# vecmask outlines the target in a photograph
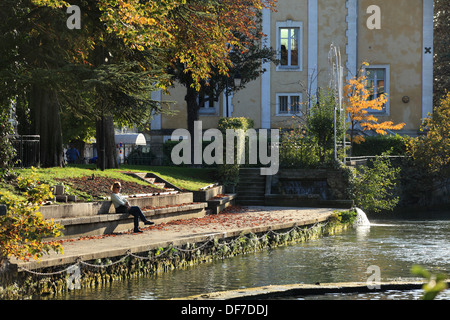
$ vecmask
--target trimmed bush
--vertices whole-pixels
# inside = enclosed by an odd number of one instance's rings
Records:
[[[380,156],[385,153],[389,153],[389,155],[405,155],[406,149],[406,142],[409,138],[398,135],[385,136],[381,135],[377,135],[375,136],[365,137],[365,141],[358,144],[354,144],[352,152],[352,156]]]

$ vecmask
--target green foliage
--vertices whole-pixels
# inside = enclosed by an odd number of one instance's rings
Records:
[[[151,165],[156,156],[154,154],[151,150],[145,150],[148,148],[137,147],[139,148],[135,149],[128,154],[126,155],[127,163],[131,165]]]
[[[328,89],[329,90],[319,90],[318,98],[311,109],[307,119],[307,127],[308,133],[314,137],[317,142],[320,162],[324,164],[326,158],[333,159],[334,145],[334,127],[335,107],[336,109],[336,137],[337,141],[342,141],[344,130],[344,125],[343,127],[345,112],[340,113],[339,109],[336,105],[336,100],[332,91]]]
[[[434,46],[433,50],[434,56],[433,72],[434,76],[433,87],[434,102],[436,106],[440,100],[445,97],[450,86],[450,34],[448,31],[450,28],[450,2],[447,0],[434,0],[434,11],[435,15],[434,20]]]
[[[405,137],[398,135],[382,136],[384,135],[377,135],[373,136],[365,137],[365,141],[362,142],[353,146],[352,153],[353,156],[380,156],[384,153],[389,152],[390,155],[405,155],[406,148],[406,144],[410,137]]]
[[[36,168],[32,167],[31,170],[31,174],[25,177],[19,175],[17,178],[17,185],[20,191],[27,196],[29,202],[32,203],[40,204],[46,200],[52,198],[52,193],[51,193],[49,185],[40,183],[38,178]]]
[[[51,250],[62,253],[63,249],[60,243],[52,241],[43,242],[48,238],[60,236],[62,227],[51,220],[46,220],[39,212],[39,206],[46,200],[52,196],[49,185],[40,184],[36,179],[35,170],[33,174],[26,178],[18,177],[18,186],[24,191],[26,199],[20,199],[16,197],[12,197],[10,193],[6,193],[0,192],[0,203],[7,205],[7,214],[0,217],[0,261],[12,255],[19,259],[26,260],[32,258],[38,260],[44,253],[48,253]]]
[[[424,293],[422,297],[423,300],[432,300],[441,292],[447,289],[447,282],[446,284],[447,275],[443,274],[433,274],[421,266],[415,264],[411,269],[411,273],[423,277],[428,281],[423,286]]]
[[[235,145],[235,156],[233,164],[226,164],[225,160],[223,164],[218,164],[218,174],[219,182],[225,186],[229,186],[234,187],[238,184],[239,180],[239,170],[240,166],[237,160],[237,155],[241,152],[245,152],[245,150],[237,150],[237,142]],[[218,129],[225,135],[227,129],[232,129],[236,130],[240,129],[245,131],[253,127],[254,123],[252,119],[247,118],[243,117],[235,118],[229,117],[231,118],[222,118],[219,120]],[[226,140],[225,136],[223,140],[226,144]]]
[[[311,106],[305,114],[300,116],[292,116],[298,121],[299,125],[288,131],[283,132],[280,141],[280,163],[281,167],[315,167],[333,162],[334,158],[335,115],[335,107],[336,109],[336,142],[342,141],[346,126],[344,121],[345,113],[336,108],[336,99],[331,89],[320,90],[317,97],[311,104]]]
[[[383,210],[393,210],[399,201],[398,196],[394,196],[395,189],[400,172],[400,168],[393,167],[389,159],[382,157],[377,157],[370,166],[363,166],[354,171],[354,176],[352,180],[355,203],[356,206],[367,212],[379,212]]]
[[[232,186],[232,187],[237,185],[239,181],[239,164],[221,164],[223,165],[218,165],[218,175],[220,183],[225,186]]]
[[[317,152],[318,147],[315,138],[306,134],[306,130],[299,127],[292,130],[283,132],[280,138],[280,148],[279,152],[280,160],[280,166],[284,168],[301,167],[314,167],[319,162],[318,151]]]
[[[225,118],[220,118],[218,124],[218,128],[221,132],[225,134],[226,133],[226,129],[235,129],[233,130],[241,129],[245,131],[249,129],[254,127],[254,123],[253,119],[248,118],[244,117],[223,117]]]
[[[442,98],[440,105],[436,107],[434,113],[425,119],[421,127],[422,131],[426,132],[426,136],[421,137],[411,140],[408,146],[408,152],[413,158],[416,165],[423,168],[428,172],[432,174],[449,177],[450,173],[450,93],[447,93],[446,97]]]
[[[7,177],[11,175],[11,169],[13,165],[14,158],[16,154],[16,151],[12,144],[11,137],[14,133],[13,127],[9,121],[9,112],[10,108],[0,105],[0,180]]]
[[[356,221],[357,215],[356,211],[354,210],[344,210],[342,211],[334,211],[331,216],[330,218],[330,222],[338,224],[352,224]]]

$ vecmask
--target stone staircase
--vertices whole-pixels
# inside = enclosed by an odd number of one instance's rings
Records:
[[[167,181],[155,174],[146,172],[127,172],[126,174],[147,182],[159,188],[163,189],[167,192],[168,191],[181,191],[181,189]]]
[[[40,208],[40,212],[45,219],[52,219],[57,223],[61,223],[64,227],[63,234],[65,238],[74,238],[84,236],[91,236],[107,234],[126,231],[133,229],[133,216],[126,214],[116,214],[111,201],[97,201],[99,202],[78,203],[47,205]],[[206,202],[193,202],[193,194],[188,192],[182,193],[173,193],[149,196],[131,197],[128,200],[131,206],[136,205],[140,207],[147,218],[156,224],[175,220],[205,217],[207,204]],[[144,227],[141,221],[139,226]]]
[[[236,191],[237,195],[236,199],[236,203],[242,205],[264,205],[265,201],[266,176],[260,175],[260,168],[241,168],[239,172],[239,182]]]
[[[139,206],[148,220],[152,220],[156,224],[178,220],[204,217],[207,214],[217,214],[228,206],[234,203],[235,194],[224,195],[222,186],[211,185],[209,189],[190,192],[184,192],[179,188],[158,176],[152,173],[142,172],[126,172],[130,175],[161,188],[161,192],[150,194],[140,194],[129,196],[128,200],[131,205]],[[63,226],[63,238],[74,238],[88,236],[95,236],[132,230],[134,226],[134,219],[132,215],[115,213],[115,209],[111,201],[61,203],[63,204],[43,205],[39,210],[45,219],[52,219]],[[141,221],[140,226],[145,227]]]
[[[190,192],[184,192],[178,187],[151,173],[143,172],[139,173],[129,172],[127,174],[135,177],[161,188],[161,192],[150,194],[138,194],[127,197],[130,205],[140,207],[147,219],[152,221],[156,224],[178,220],[204,217],[207,214],[216,214],[235,202],[236,194],[223,194],[223,186],[213,185],[209,189]],[[44,219],[51,219],[64,226],[63,238],[75,238],[87,236],[95,236],[133,230],[134,224],[134,219],[132,215],[115,213],[115,209],[110,200],[105,201],[64,203],[41,206],[40,211]],[[251,192],[249,204],[253,204],[257,197]],[[261,181],[259,176],[250,181]],[[141,221],[140,226],[145,227]],[[244,180],[249,178],[245,176]]]

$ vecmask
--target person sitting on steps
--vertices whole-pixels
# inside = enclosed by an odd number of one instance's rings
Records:
[[[139,218],[143,221],[145,225],[153,225],[154,222],[147,220],[141,210],[138,206],[131,206],[127,200],[120,194],[121,186],[120,182],[115,182],[111,187],[112,192],[111,196],[111,200],[113,203],[117,214],[118,213],[126,213],[130,214],[134,216],[134,233],[139,233],[143,232],[139,229]]]

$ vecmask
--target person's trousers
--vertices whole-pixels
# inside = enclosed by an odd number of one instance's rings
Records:
[[[116,208],[116,213],[128,213],[134,216],[134,228],[135,230],[138,229],[139,225],[139,219],[141,219],[141,221],[146,222],[147,220],[141,210],[140,207],[136,206],[132,206],[129,208],[128,208],[125,206],[118,206],[120,207]]]

